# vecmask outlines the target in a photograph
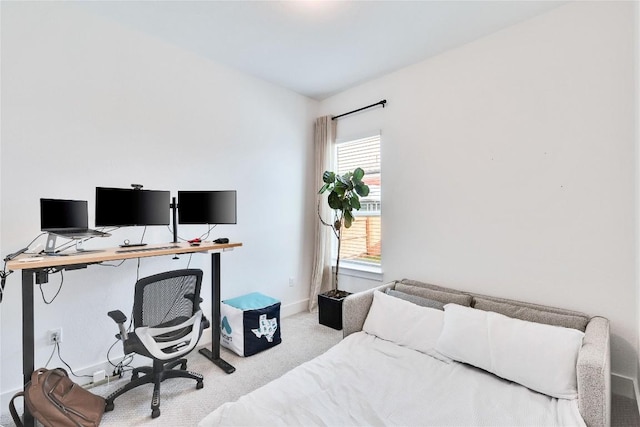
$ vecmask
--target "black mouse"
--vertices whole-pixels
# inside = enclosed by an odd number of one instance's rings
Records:
[[[219,238],[214,240],[214,243],[222,244],[230,242],[228,238]]]

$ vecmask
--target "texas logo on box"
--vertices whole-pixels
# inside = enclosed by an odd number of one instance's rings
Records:
[[[273,337],[277,329],[277,319],[267,319],[267,314],[262,314],[259,318],[259,329],[250,329],[258,338],[265,337],[269,343],[273,341]]]
[[[223,301],[221,305],[221,335],[221,344],[241,356],[250,356],[280,343],[281,339],[279,323],[280,301],[259,293],[253,293]]]

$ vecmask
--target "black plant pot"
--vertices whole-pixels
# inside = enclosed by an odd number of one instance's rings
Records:
[[[336,290],[334,290],[318,295],[319,323],[337,330],[342,330],[343,327],[342,322],[342,303],[345,298],[351,294],[349,292]]]

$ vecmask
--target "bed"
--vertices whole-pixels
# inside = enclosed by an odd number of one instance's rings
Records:
[[[608,321],[601,317],[589,317],[582,313],[462,292],[405,279],[347,297],[343,305],[344,340],[323,354],[235,401],[220,406],[201,421],[199,426],[308,426],[317,425],[340,426],[383,425],[398,426],[430,425],[445,426],[606,426],[610,424],[609,341]]]

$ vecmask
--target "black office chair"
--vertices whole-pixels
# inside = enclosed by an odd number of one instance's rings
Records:
[[[127,333],[124,323],[128,320],[120,310],[107,313],[118,325],[121,333],[115,336],[122,340],[125,354],[135,353],[151,358],[154,365],[141,367],[133,369],[131,381],[111,394],[106,399],[106,411],[113,411],[115,399],[122,394],[143,384],[154,383],[154,389],[151,403],[152,419],[160,416],[160,383],[166,379],[178,377],[191,378],[197,381],[196,389],[203,388],[203,375],[186,370],[187,362],[183,357],[195,347],[201,335],[203,329],[209,326],[209,322],[204,316],[200,308],[200,291],[203,271],[196,269],[182,269],[158,274],[138,280],[135,286],[133,315],[134,332]],[[172,369],[179,365],[181,369]]]

